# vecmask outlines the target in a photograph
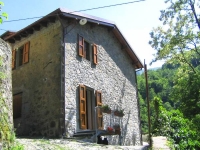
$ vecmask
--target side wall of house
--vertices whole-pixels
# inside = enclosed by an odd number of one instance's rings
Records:
[[[79,97],[78,88],[80,84],[82,84],[95,90],[98,90],[102,92],[102,98],[103,104],[107,104],[113,109],[119,108],[120,109],[124,109],[125,115],[123,118],[115,117],[108,115],[104,115],[104,130],[108,126],[112,125],[115,123],[119,123],[122,129],[121,138],[117,135],[113,136],[107,136],[110,144],[135,145],[140,145],[141,137],[140,126],[140,121],[138,117],[138,107],[137,98],[136,81],[135,70],[129,57],[125,52],[125,51],[121,49],[121,45],[112,32],[106,28],[101,26],[97,26],[92,28],[89,24],[83,26],[77,25],[66,35],[65,46],[66,51],[65,70],[65,78],[66,82],[65,89],[66,95],[65,93],[66,105],[65,110],[66,130],[67,136],[72,136],[75,132],[80,131],[80,127],[79,106]],[[91,61],[86,60],[86,59],[79,56],[77,52],[77,33],[83,36],[85,40],[92,44],[93,43],[97,44],[98,50],[98,64],[94,65]],[[66,29],[68,30],[71,28],[70,26]]]
[[[6,145],[6,141],[10,139],[9,138],[7,135],[12,135],[13,131],[13,116],[12,109],[13,111],[12,104],[12,82],[11,65],[11,49],[9,45],[4,41],[1,38],[0,41],[0,132],[1,130],[0,137],[0,150],[2,147],[2,145],[4,141]]]
[[[16,50],[30,40],[29,62],[18,67],[12,71],[13,85],[13,94],[22,93],[22,102],[21,117],[14,120],[17,135],[33,135],[54,136],[58,136],[60,131],[59,130],[59,122],[60,100],[60,88],[61,84],[60,77],[61,79],[60,72],[60,60],[61,38],[61,26],[59,21],[56,21],[56,23],[49,23],[47,27],[43,27],[40,31],[34,31],[34,33],[25,38],[23,38],[18,42],[12,45],[12,50],[17,49]]]

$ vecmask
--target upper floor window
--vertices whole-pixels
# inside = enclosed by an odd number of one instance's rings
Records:
[[[91,44],[82,37],[83,36],[78,35],[78,52],[79,56],[83,57],[90,61],[93,61],[94,64],[97,64],[98,63],[97,56],[97,45],[95,44]]]
[[[12,69],[14,69],[17,67],[15,66],[20,66],[24,64],[29,62],[29,56],[30,42],[28,42],[26,43],[22,46],[16,50],[16,49],[12,51]]]

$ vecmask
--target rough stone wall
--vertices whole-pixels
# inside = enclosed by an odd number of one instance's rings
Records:
[[[33,135],[54,136],[58,136],[60,131],[59,130],[60,98],[60,64],[61,32],[61,26],[59,21],[55,23],[48,24],[48,27],[44,27],[39,31],[34,31],[34,33],[25,38],[24,38],[12,45],[12,49],[17,49],[23,45],[30,40],[30,45],[29,62],[18,67],[12,71],[13,83],[13,94],[16,94],[22,92],[22,113],[21,118],[14,120],[17,135]]]
[[[2,98],[0,104],[3,104],[1,105],[0,106],[0,115],[4,115],[1,113],[8,113],[8,119],[10,119],[5,121],[7,122],[8,120],[9,127],[11,127],[12,129],[9,130],[13,131],[13,117],[12,110],[13,110],[12,105],[12,84],[11,67],[11,57],[12,57],[11,53],[11,49],[9,45],[4,41],[1,38],[0,40],[0,57],[2,64],[0,67],[0,72],[3,73],[4,79],[3,77],[0,81],[0,94],[3,98],[3,100],[5,103],[2,102]],[[6,120],[1,120],[1,124],[2,123]],[[4,132],[3,130],[2,132]]]
[[[108,136],[110,144],[135,145],[140,145],[141,137],[140,126],[140,121],[138,117],[139,110],[138,109],[137,97],[136,82],[135,70],[130,59],[125,52],[121,49],[121,45],[115,37],[112,32],[109,32],[105,27],[99,26],[92,28],[87,24],[83,26],[77,25],[66,35],[65,40],[65,52],[66,57],[65,62],[65,93],[65,101],[66,105],[65,110],[66,131],[68,136],[72,136],[74,132],[80,131],[79,122],[79,103],[78,88],[79,84],[83,84],[93,89],[102,91],[102,97],[103,104],[108,104],[113,109],[117,108],[124,109],[126,115],[121,119],[114,117],[104,115],[104,128],[111,124],[111,125],[115,122],[119,122],[121,126],[122,130],[122,137],[120,140],[119,136]],[[98,64],[96,65],[89,61],[84,58],[78,56],[77,51],[77,34],[82,35],[88,42],[98,44]]]

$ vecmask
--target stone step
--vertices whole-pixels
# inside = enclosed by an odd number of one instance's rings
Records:
[[[85,136],[93,136],[96,132],[93,130],[89,130],[91,131],[81,131],[77,132],[73,135],[74,137]]]

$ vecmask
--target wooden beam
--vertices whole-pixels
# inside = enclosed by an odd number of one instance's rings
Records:
[[[21,41],[21,36],[20,35],[16,35],[15,37],[14,35],[14,39],[19,41],[20,39]]]
[[[71,24],[77,23],[77,19],[75,18],[70,18],[72,19],[68,19],[68,23]]]
[[[91,29],[99,25],[99,23],[90,23],[90,27]]]
[[[48,23],[47,21],[44,21],[40,23],[42,26],[47,27]]]
[[[60,16],[59,14],[60,19],[66,19],[66,17],[65,16],[61,14]]]
[[[54,23],[55,23],[56,17],[49,17],[48,20],[49,22]]]
[[[33,25],[33,30],[39,31],[40,29],[40,25],[35,25],[34,27]]]
[[[19,36],[23,37],[27,37],[28,35],[29,34],[25,31],[19,34],[21,35]]]
[[[13,38],[11,39],[9,39],[8,42],[11,43],[15,43],[15,39]]]
[[[127,48],[127,45],[122,45],[121,48],[123,50]]]
[[[110,32],[116,28],[114,27],[108,27],[108,32]]]
[[[33,34],[34,32],[34,30],[32,29],[28,29],[27,32],[29,34]]]

